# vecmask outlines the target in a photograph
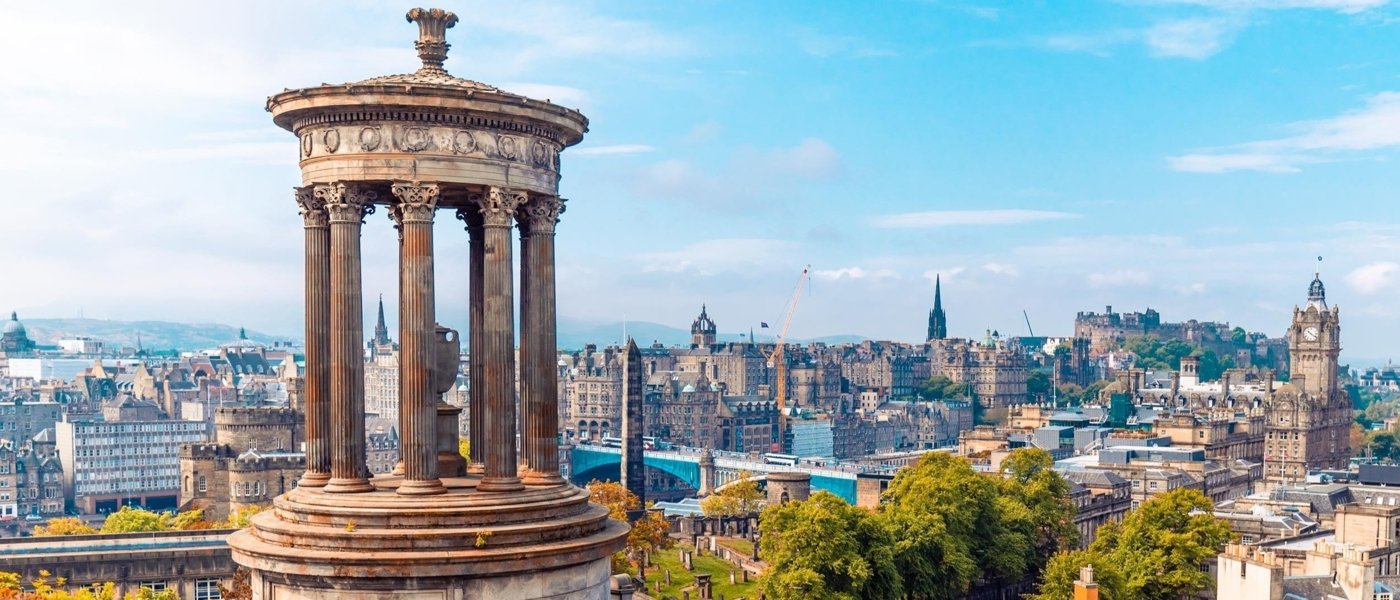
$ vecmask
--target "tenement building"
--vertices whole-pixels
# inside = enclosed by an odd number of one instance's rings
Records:
[[[179,449],[184,445],[207,440],[206,424],[197,421],[142,419],[107,421],[92,420],[59,422],[56,426],[57,448],[62,467],[65,494],[69,504],[84,514],[113,512],[122,504],[133,503],[154,510],[177,508],[180,485]]]
[[[929,351],[932,375],[943,375],[955,383],[966,384],[978,401],[984,406],[990,408],[1002,408],[1028,402],[1027,384],[1028,372],[1025,354],[1010,345],[993,332],[989,332],[981,342],[957,339],[932,340],[929,345]]]
[[[252,526],[228,537],[234,561],[250,570],[254,597],[264,600],[493,597],[602,599],[609,596],[610,557],[624,546],[628,528],[559,474],[555,235],[564,203],[559,196],[560,152],[580,141],[589,124],[580,112],[447,74],[447,31],[458,17],[440,9],[413,9],[406,15],[420,29],[416,48],[423,65],[417,72],[281,92],[267,100],[275,124],[297,135],[302,185],[293,191],[304,222],[306,286],[306,470],[297,485],[252,519]],[[366,463],[361,225],[380,208],[394,221],[399,239],[399,435],[401,470],[371,478]],[[435,275],[468,278],[470,461],[457,454],[458,409],[440,400],[456,381],[461,346],[456,331],[436,324]],[[434,223],[441,209],[452,211],[465,223],[469,261],[434,261]],[[517,272],[519,279],[519,350],[516,354]],[[514,258],[518,231],[520,260]]]

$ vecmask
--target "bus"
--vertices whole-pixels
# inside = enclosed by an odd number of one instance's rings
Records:
[[[796,466],[801,458],[796,455],[775,453],[766,453],[764,456],[764,463],[771,464],[789,466]]]

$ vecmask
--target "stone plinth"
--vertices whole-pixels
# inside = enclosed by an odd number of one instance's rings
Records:
[[[444,478],[448,492],[420,501],[408,501],[395,491],[401,479],[378,477],[375,492],[339,495],[308,487],[294,490],[276,500],[274,509],[255,516],[253,526],[229,537],[235,561],[253,570],[256,597],[268,600],[339,598],[605,598],[610,556],[623,547],[626,525],[608,518],[607,509],[588,502],[587,492],[571,485],[534,488],[511,494],[476,492],[477,477]]]

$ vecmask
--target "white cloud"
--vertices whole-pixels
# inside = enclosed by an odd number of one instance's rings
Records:
[[[1146,29],[1143,33],[1144,41],[1153,55],[1160,57],[1175,57],[1199,60],[1207,58],[1222,50],[1232,30],[1225,20],[1213,18],[1192,18],[1158,23]]]
[[[785,265],[784,259],[792,255],[799,244],[790,241],[770,239],[712,239],[691,244],[675,250],[646,253],[636,256],[644,272],[689,273],[706,276],[739,271],[749,272],[770,270],[780,263]]]
[[[1171,167],[1177,171],[1216,173],[1243,170],[1270,172],[1296,172],[1305,164],[1337,159],[1358,153],[1400,147],[1400,92],[1388,91],[1372,95],[1362,107],[1331,118],[1296,123],[1287,127],[1299,133],[1291,136],[1227,146],[1168,158]]]
[[[1346,282],[1354,289],[1363,294],[1373,294],[1391,287],[1397,283],[1397,274],[1400,274],[1400,265],[1395,262],[1384,261],[1367,264],[1350,271],[1345,277]]]
[[[622,155],[645,153],[651,152],[655,150],[653,146],[642,144],[619,144],[617,145],[589,146],[580,148],[572,149],[567,153],[574,156],[599,156]]]
[[[645,197],[694,201],[709,209],[753,208],[752,199],[762,195],[771,199],[775,192],[781,192],[784,197],[792,197],[800,187],[797,182],[832,179],[840,176],[845,171],[839,152],[826,141],[815,138],[805,138],[792,147],[763,149],[746,146],[736,149],[726,164],[714,171],[704,170],[687,160],[671,159],[644,166],[630,182],[638,194]]]
[[[578,109],[591,107],[591,97],[589,93],[581,89],[568,86],[550,84],[515,82],[501,83],[497,86],[503,90],[537,99],[547,100],[557,105]]]
[[[899,277],[898,273],[892,269],[883,268],[872,271],[857,266],[826,270],[814,270],[812,274],[814,278],[826,281],[873,279],[890,279]]]
[[[941,269],[932,269],[926,270],[922,273],[922,277],[932,283],[936,280],[947,280],[955,278],[966,270],[964,266],[956,266],[956,267]]]
[[[695,144],[703,143],[715,140],[722,132],[722,127],[716,122],[712,120],[699,123],[692,127],[682,138],[683,142]]]
[[[1014,225],[1041,221],[1079,218],[1078,214],[1056,211],[1021,209],[992,209],[990,210],[950,210],[903,213],[881,216],[873,219],[870,225],[880,228],[892,228],[915,229],[955,226],[984,225]]]
[[[1334,11],[1346,14],[1355,14],[1381,7],[1389,3],[1389,0],[1146,0],[1151,4],[1164,4],[1193,5],[1221,11],[1243,11],[1297,9],[1313,9]]]
[[[1123,269],[1105,273],[1090,273],[1087,277],[1088,283],[1094,287],[1118,287],[1144,285],[1150,282],[1150,277],[1146,272],[1130,269]]]
[[[983,269],[991,273],[1011,277],[1019,276],[1019,270],[1013,265],[994,262],[990,262],[983,265]]]

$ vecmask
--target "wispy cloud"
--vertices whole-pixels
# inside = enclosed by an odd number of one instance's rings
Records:
[[[1349,286],[1362,294],[1373,294],[1392,287],[1397,283],[1397,275],[1400,275],[1400,264],[1388,261],[1382,261],[1364,265],[1353,270],[1346,275],[1345,280]]]
[[[756,238],[707,239],[673,250],[641,254],[637,258],[644,272],[689,273],[706,276],[718,275],[726,272],[764,270],[772,268],[779,258],[790,256],[799,245],[794,242],[783,240]]]
[[[1191,18],[1158,23],[1144,30],[1143,39],[1153,56],[1200,60],[1210,57],[1224,48],[1235,29],[1226,19],[1216,18]]]
[[[1019,275],[1019,271],[1017,267],[1009,264],[994,262],[990,262],[983,265],[983,269],[988,272],[998,275],[1011,277],[1015,277]]]
[[[575,149],[568,152],[570,155],[579,156],[600,156],[623,155],[646,153],[652,152],[656,149],[650,145],[640,144],[618,144],[614,145],[591,146]]]
[[[932,228],[952,226],[987,225],[1015,225],[1041,221],[1079,218],[1078,214],[1056,211],[1021,209],[994,209],[992,210],[950,210],[901,213],[877,217],[871,221],[871,225],[879,228],[912,229]]]
[[[1364,107],[1327,119],[1296,123],[1287,127],[1299,133],[1291,136],[1215,148],[1168,158],[1169,164],[1174,170],[1187,172],[1216,173],[1245,170],[1281,173],[1298,171],[1302,165],[1351,157],[1363,152],[1389,149],[1400,146],[1400,92],[1383,92],[1369,98]]]
[[[1116,287],[1145,285],[1149,283],[1151,279],[1149,275],[1142,271],[1131,269],[1124,269],[1110,272],[1100,272],[1090,273],[1087,277],[1088,284],[1093,287]]]
[[[868,270],[858,266],[824,270],[814,270],[812,274],[816,279],[827,281],[875,279],[890,279],[899,277],[898,273],[892,269],[884,268],[873,270]]]
[[[1304,9],[1328,10],[1346,14],[1355,14],[1381,7],[1389,3],[1389,0],[1138,0],[1142,3],[1164,5],[1192,5],[1222,11],[1244,11]]]
[[[743,145],[734,151],[727,164],[717,169],[705,169],[688,160],[671,159],[644,166],[630,183],[639,195],[652,198],[685,200],[700,203],[708,209],[752,208],[751,198],[781,189],[786,197],[791,196],[795,189],[793,184],[802,181],[822,181],[840,177],[844,171],[841,155],[829,142],[815,138],[806,138],[789,147],[761,148]]]

